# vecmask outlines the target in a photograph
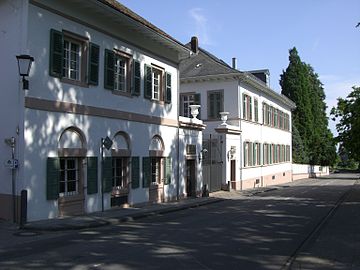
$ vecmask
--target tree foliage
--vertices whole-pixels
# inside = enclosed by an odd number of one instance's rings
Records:
[[[296,48],[292,48],[289,52],[289,64],[286,70],[281,76],[280,80],[280,84],[282,88],[282,93],[296,103],[296,108],[292,114],[293,140],[293,161],[299,163],[305,163],[325,165],[331,165],[335,162],[336,156],[336,150],[332,134],[328,127],[328,119],[326,113],[325,95],[323,85],[319,79],[319,77],[311,66],[301,61]]]
[[[344,99],[342,98],[338,98],[337,107],[332,108],[331,112],[334,122],[337,118],[339,121],[336,126],[338,133],[337,140],[343,148],[345,148],[350,158],[354,159],[356,161],[360,162],[360,87],[356,87],[354,86],[352,92]]]

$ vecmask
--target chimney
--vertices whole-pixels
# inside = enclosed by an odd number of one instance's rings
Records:
[[[237,69],[237,59],[238,58],[234,57],[232,59],[232,67],[233,69]]]
[[[198,52],[198,38],[195,36],[194,35],[191,39],[191,49],[196,55]]]

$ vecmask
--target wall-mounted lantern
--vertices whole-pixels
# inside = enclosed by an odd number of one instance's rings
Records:
[[[29,75],[32,63],[33,61],[34,63],[34,59],[32,56],[28,55],[17,55],[16,57],[18,62],[19,74],[22,78],[23,86],[23,90],[28,90],[29,88],[29,81],[24,77],[28,77]]]

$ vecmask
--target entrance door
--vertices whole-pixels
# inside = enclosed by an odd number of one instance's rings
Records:
[[[187,160],[186,163],[186,189],[187,197],[195,197],[196,195],[196,185],[195,166],[195,160]]]
[[[80,215],[84,213],[84,196],[83,192],[82,169],[82,163],[80,158],[72,157],[65,158],[60,158],[60,166],[59,201],[59,216],[65,216]]]

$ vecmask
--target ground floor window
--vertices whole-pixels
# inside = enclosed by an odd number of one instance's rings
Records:
[[[60,158],[60,174],[59,191],[59,195],[62,196],[70,196],[75,195],[79,193],[79,167],[78,163],[79,163],[77,158]]]
[[[128,186],[129,182],[129,158],[125,157],[113,157],[112,159],[113,183],[113,187],[116,188],[123,188]]]
[[[151,160],[151,183],[154,184],[160,184],[161,182],[161,158],[157,157],[152,157]]]

